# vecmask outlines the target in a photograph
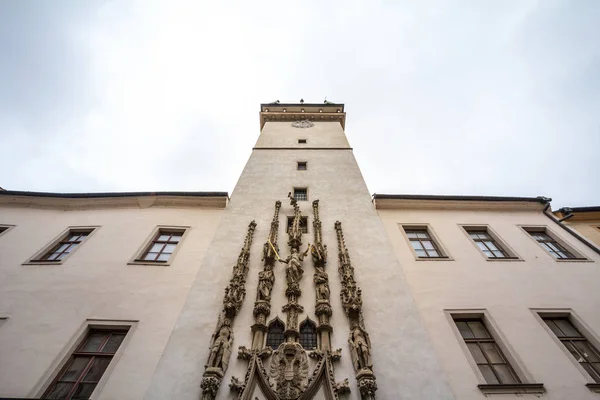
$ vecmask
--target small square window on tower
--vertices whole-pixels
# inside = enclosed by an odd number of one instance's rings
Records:
[[[294,188],[294,190],[293,197],[298,201],[308,201],[307,188]]]
[[[308,220],[306,216],[302,216],[300,220],[300,227],[303,234],[309,233],[308,232]],[[287,232],[288,234],[293,224],[294,218],[295,217],[288,217],[287,222],[286,234]]]
[[[307,170],[307,162],[297,162],[297,170]]]
[[[301,144],[305,144],[307,143],[307,139],[298,139],[298,143]]]

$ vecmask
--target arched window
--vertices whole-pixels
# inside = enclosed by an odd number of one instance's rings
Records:
[[[284,341],[284,328],[285,330],[283,323],[279,319],[275,319],[271,324],[269,324],[267,337],[266,346],[270,346],[274,350],[278,348]]]
[[[316,326],[312,321],[307,318],[300,326],[300,337],[299,339],[300,343],[304,349],[308,350],[312,349],[316,349],[317,345],[317,339]]]

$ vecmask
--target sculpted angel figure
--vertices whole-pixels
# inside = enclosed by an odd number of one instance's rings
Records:
[[[275,278],[271,266],[265,264],[265,269],[259,273],[258,296],[258,300],[263,300],[267,301],[270,300],[270,296],[271,292],[274,282]]]
[[[328,275],[321,266],[315,266],[316,271],[313,277],[313,280],[316,285],[316,290],[317,300],[329,300],[330,294],[328,283]]]
[[[227,368],[227,367],[231,353],[231,348],[233,341],[233,332],[231,329],[229,319],[225,319],[220,328],[219,328],[212,345],[208,361],[206,367],[221,368],[224,372]]]
[[[352,361],[356,371],[366,368],[368,369],[372,369],[371,353],[370,354],[371,344],[369,338],[368,333],[361,328],[358,323],[354,323],[349,336],[349,340]]]
[[[286,260],[277,260],[280,262],[288,265],[286,269],[286,276],[288,284],[297,283],[299,282],[301,278],[304,271],[302,267],[302,263],[305,257],[308,253],[310,248],[310,244],[304,253],[300,254],[297,248],[292,248],[291,253]]]

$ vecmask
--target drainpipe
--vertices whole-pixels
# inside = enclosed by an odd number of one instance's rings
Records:
[[[595,252],[600,255],[600,249],[583,237],[562,223],[565,220],[575,215],[570,212],[570,209],[565,210],[570,214],[559,220],[556,219],[548,210],[550,207],[550,203],[551,199],[543,197],[540,197],[540,201],[546,202],[546,205],[543,211],[544,214],[555,223],[563,229],[569,233]]]

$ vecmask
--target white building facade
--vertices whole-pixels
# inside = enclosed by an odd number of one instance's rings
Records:
[[[491,394],[502,397],[596,398],[600,376],[598,296],[598,249],[580,241],[546,212],[549,199],[380,195],[370,196],[344,132],[344,104],[274,104],[261,104],[260,136],[231,196],[218,192],[78,194],[58,194],[0,191],[0,398],[113,399],[418,399],[482,399]]]

